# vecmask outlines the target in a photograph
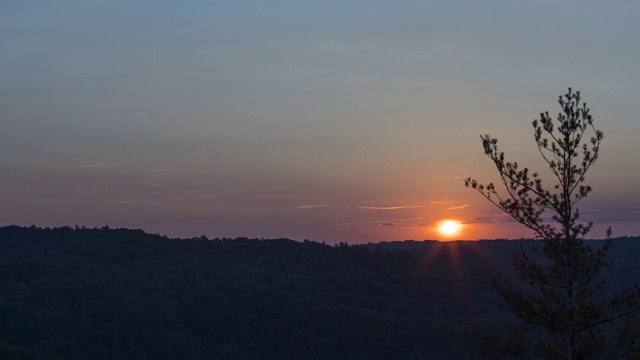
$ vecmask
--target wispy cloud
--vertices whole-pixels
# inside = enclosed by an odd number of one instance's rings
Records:
[[[382,226],[413,227],[417,227],[430,226],[426,223],[411,222],[411,220],[418,220],[423,218],[395,218],[393,219],[388,219],[365,221],[357,221],[334,224],[334,226],[339,227],[364,226]]]
[[[252,197],[257,198],[265,198],[269,199],[273,198],[277,199],[282,198],[287,198],[300,197],[303,195],[299,194],[277,193],[274,193],[272,194],[258,194],[252,195]]]
[[[606,222],[632,222],[640,220],[640,205],[632,204],[626,205],[603,209],[582,211],[580,213],[581,219],[593,221],[597,223]]]
[[[472,205],[468,204],[463,204],[461,205],[456,205],[450,206],[445,209],[449,210],[459,210],[464,209]]]
[[[165,185],[165,183],[160,181],[146,181],[145,184],[146,186],[157,187]]]
[[[384,221],[412,221],[425,219],[422,217],[396,217],[394,218],[390,218]]]
[[[107,168],[119,166],[119,164],[113,163],[106,163],[100,162],[97,162],[93,163],[89,163],[84,165],[85,168],[96,169],[103,168]]]
[[[391,222],[382,222],[377,224],[380,226],[384,226],[403,227],[418,227],[427,226],[427,224],[415,223],[416,224],[412,223],[406,224]]]
[[[465,221],[462,223],[469,224],[491,224],[500,223],[514,222],[516,221],[510,216],[506,214],[497,213],[499,214],[487,215],[483,215],[477,216],[470,220]]]
[[[293,208],[300,209],[309,209],[318,208],[327,207],[330,205],[318,204],[305,204],[307,205],[303,205],[293,206]]]
[[[359,206],[358,209],[363,210],[395,210],[408,209],[423,208],[426,206],[417,205],[397,206],[368,206],[364,205],[366,206]]]
[[[135,204],[141,202],[137,199],[129,198],[125,199],[114,199],[106,201],[110,204],[117,205],[128,205]]]

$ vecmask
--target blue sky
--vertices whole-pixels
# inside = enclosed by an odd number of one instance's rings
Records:
[[[492,133],[512,160],[540,167],[530,123],[541,111],[557,112],[556,98],[570,86],[581,91],[605,137],[600,159],[587,178],[596,191],[581,205],[584,216],[598,224],[591,236],[598,237],[612,224],[616,235],[638,235],[640,196],[638,188],[640,88],[639,2],[630,1],[141,1],[5,1],[0,4],[0,125],[0,223],[49,226],[72,225],[132,227],[174,236],[242,236],[308,238],[319,241],[353,243],[385,240],[438,238],[437,223],[448,217],[467,223],[460,238],[520,237],[529,235],[462,185],[467,175],[486,181],[496,180],[490,161],[483,156],[478,134]]]

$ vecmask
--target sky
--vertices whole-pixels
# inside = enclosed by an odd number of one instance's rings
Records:
[[[479,134],[492,134],[508,158],[548,176],[535,145],[531,123],[542,112],[558,113],[557,98],[570,87],[581,91],[599,129],[605,133],[599,160],[586,176],[594,192],[579,204],[583,220],[596,222],[590,237],[602,238],[610,225],[614,236],[640,236],[640,68],[640,21],[640,2],[575,0],[346,1],[54,0],[2,0],[0,10],[0,225],[133,227],[172,237],[280,237],[352,244],[393,240],[521,238],[533,235],[463,184],[467,176],[485,183],[498,180],[494,165],[483,153]],[[463,224],[457,235],[445,236],[437,228],[448,218]]]

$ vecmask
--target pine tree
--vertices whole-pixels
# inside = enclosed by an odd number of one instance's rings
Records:
[[[539,174],[522,167],[516,162],[506,162],[504,152],[499,152],[496,139],[488,135],[481,136],[484,152],[495,164],[505,191],[501,195],[494,184],[483,185],[471,178],[465,179],[465,186],[476,190],[492,203],[520,223],[532,230],[536,238],[529,249],[521,248],[513,257],[513,265],[521,284],[515,286],[500,279],[493,280],[492,286],[505,300],[511,312],[523,321],[523,326],[513,331],[508,339],[489,334],[478,335],[476,339],[479,350],[486,355],[513,357],[534,357],[548,359],[632,358],[638,355],[638,324],[634,321],[640,306],[640,290],[637,285],[632,288],[614,291],[610,283],[603,278],[603,271],[610,268],[611,262],[606,256],[612,245],[611,228],[607,229],[606,240],[596,245],[589,245],[583,240],[594,224],[579,222],[580,213],[577,204],[591,192],[592,188],[585,184],[585,175],[598,158],[603,132],[595,128],[589,108],[581,101],[580,92],[574,92],[570,89],[558,101],[562,109],[555,122],[546,111],[533,124],[535,141],[540,154],[550,169],[554,183],[551,188],[545,186]]]

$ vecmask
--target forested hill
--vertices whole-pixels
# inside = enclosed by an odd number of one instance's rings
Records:
[[[501,329],[512,320],[500,298],[487,286],[492,278],[510,273],[511,255],[520,246],[528,246],[522,241],[391,243],[363,246],[332,246],[310,241],[298,242],[285,239],[171,239],[137,230],[68,228],[43,229],[10,226],[0,228],[0,359],[388,359],[471,359],[464,329]],[[612,255],[617,267],[611,279],[640,283],[640,238],[617,239]]]

